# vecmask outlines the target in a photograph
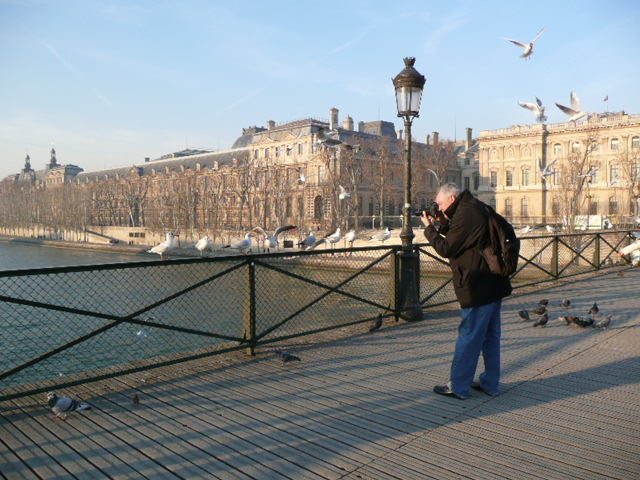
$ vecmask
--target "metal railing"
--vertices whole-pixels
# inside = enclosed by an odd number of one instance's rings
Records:
[[[257,347],[291,338],[371,321],[378,316],[402,318],[402,307],[399,303],[398,256],[400,245],[302,252],[285,252],[210,258],[6,271],[0,273],[0,340],[4,348],[0,363],[0,401],[14,398],[242,349],[252,354]],[[521,250],[522,262],[512,279],[515,289],[610,267],[612,255],[630,237],[626,231],[607,232],[568,235],[547,235],[523,238]],[[437,255],[427,243],[413,246],[421,259],[420,302],[423,309],[455,301],[448,262]]]

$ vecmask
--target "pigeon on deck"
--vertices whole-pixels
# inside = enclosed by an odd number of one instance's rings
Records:
[[[545,313],[542,317],[533,324],[534,327],[542,326],[543,327],[547,324],[549,319],[548,314]]]
[[[47,392],[46,396],[49,406],[57,419],[66,420],[68,414],[74,411],[90,410],[91,406],[85,402],[76,400],[68,397],[59,397],[56,392]]]
[[[561,306],[566,308],[570,307],[571,303],[572,302],[568,299],[563,299]]]
[[[594,328],[607,329],[611,323],[612,319],[611,315],[608,315],[606,318],[592,325]]]
[[[543,315],[547,313],[547,310],[545,306],[544,305],[540,305],[531,311],[537,315]]]
[[[549,303],[549,300],[547,299],[543,299],[539,301],[539,305],[542,305],[546,307]]]
[[[518,315],[524,320],[530,320],[530,318],[529,314],[527,310],[522,310],[518,312]]]
[[[598,314],[600,310],[595,301],[593,305],[588,312],[589,315],[594,315]]]
[[[369,332],[373,332],[381,328],[383,322],[382,315],[383,314],[379,314],[379,315],[374,321],[370,327],[369,330]]]
[[[579,317],[574,317],[573,323],[578,326],[584,328],[590,326],[594,324],[594,320],[592,318],[588,318],[584,319]]]
[[[281,351],[277,350],[275,352],[278,357],[282,360],[283,364],[283,365],[290,362],[295,361],[300,361],[302,360],[298,357],[285,351]]]

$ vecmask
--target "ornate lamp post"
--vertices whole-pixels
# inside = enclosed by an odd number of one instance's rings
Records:
[[[405,67],[393,80],[395,90],[398,116],[404,119],[405,133],[406,131],[404,154],[404,187],[403,226],[400,235],[402,247],[400,254],[400,289],[399,296],[400,304],[410,319],[417,320],[421,318],[421,311],[419,307],[418,291],[419,279],[419,265],[418,256],[412,251],[412,241],[414,236],[411,224],[411,201],[412,197],[411,188],[412,179],[411,162],[411,146],[412,142],[411,127],[413,119],[419,116],[422,93],[426,79],[414,67],[415,57],[404,58]]]

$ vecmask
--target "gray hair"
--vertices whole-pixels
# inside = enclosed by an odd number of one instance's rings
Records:
[[[456,184],[452,183],[448,183],[441,185],[438,191],[437,196],[442,196],[447,197],[452,196],[456,197],[460,194],[461,190]]]

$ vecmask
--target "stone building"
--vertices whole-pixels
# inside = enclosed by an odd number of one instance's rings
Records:
[[[56,152],[53,147],[50,152],[50,162],[46,164],[44,169],[36,170],[32,169],[30,156],[27,154],[25,158],[25,165],[21,172],[17,174],[11,175],[2,180],[4,182],[24,182],[39,187],[47,185],[63,184],[74,181],[76,177],[83,169],[77,166],[69,164],[65,165],[59,164],[56,157]]]
[[[479,132],[478,163],[480,179],[479,197],[517,224],[530,224],[549,223],[558,225],[567,223],[571,214],[577,218],[577,228],[598,228],[610,222],[616,225],[629,224],[638,212],[640,193],[640,116],[620,113],[591,114],[585,121],[521,126]]]

